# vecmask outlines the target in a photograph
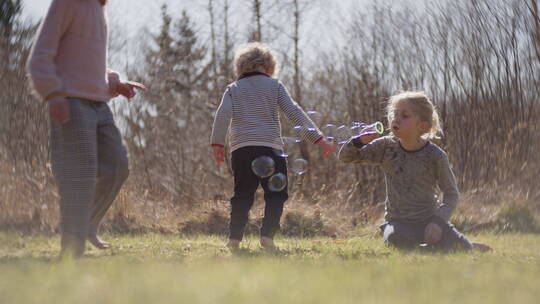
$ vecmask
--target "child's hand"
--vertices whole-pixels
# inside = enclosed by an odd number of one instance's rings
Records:
[[[129,99],[133,98],[136,94],[135,89],[140,89],[138,90],[146,91],[147,90],[145,86],[140,83],[131,81],[124,81],[126,82],[119,81],[113,91],[118,94],[123,96]]]
[[[376,139],[380,137],[380,134],[375,132],[371,133],[367,133],[363,135],[360,136],[360,141],[365,145]]]
[[[321,153],[323,156],[327,156],[334,152],[336,148],[333,144],[324,138],[317,143],[317,144]]]
[[[213,150],[213,156],[217,164],[219,165],[224,162],[224,154],[225,154],[223,146],[212,146]]]
[[[424,233],[424,242],[428,244],[434,244],[438,243],[441,239],[442,234],[442,230],[440,226],[434,222],[430,222],[426,227]]]
[[[54,97],[49,100],[48,99],[49,114],[52,119],[62,124],[70,120],[71,116],[70,111],[70,107],[69,102],[66,98],[62,96],[57,96],[59,97]]]

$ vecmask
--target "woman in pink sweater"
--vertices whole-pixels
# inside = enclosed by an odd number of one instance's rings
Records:
[[[145,89],[141,84],[120,80],[118,73],[108,70],[106,65],[108,32],[105,8],[106,0],[53,0],[36,38],[28,63],[28,69],[34,89],[48,104],[51,121],[51,152],[53,173],[57,182],[60,196],[61,238],[62,256],[80,257],[83,253],[86,239],[100,249],[108,248],[109,244],[98,238],[99,225],[106,212],[117,195],[128,174],[128,162],[127,153],[107,102],[113,97],[123,95],[129,99],[135,96],[135,88]]]

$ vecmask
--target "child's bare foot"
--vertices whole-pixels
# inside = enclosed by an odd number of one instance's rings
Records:
[[[230,239],[229,240],[225,246],[229,248],[230,249],[239,249],[240,244],[240,240]]]
[[[80,238],[67,235],[62,235],[61,244],[60,260],[71,260],[80,258],[83,256],[85,249],[85,239],[81,240]]]
[[[491,247],[485,244],[481,243],[472,243],[473,249],[473,250],[481,252],[485,252],[493,250]]]
[[[276,247],[272,238],[262,236],[260,240],[260,244],[263,248],[270,249],[275,249]]]
[[[106,242],[99,238],[98,233],[98,229],[93,227],[90,230],[87,240],[97,248],[100,249],[107,249],[111,247],[110,243]]]
[[[102,240],[96,235],[92,235],[88,237],[88,241],[96,247],[96,248],[101,249],[107,249],[111,247],[110,243],[107,242]]]

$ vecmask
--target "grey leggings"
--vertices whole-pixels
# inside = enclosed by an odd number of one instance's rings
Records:
[[[385,243],[403,249],[412,249],[418,246],[424,242],[424,229],[429,223],[433,222],[439,225],[442,229],[442,235],[441,239],[437,244],[433,245],[434,248],[446,250],[451,249],[459,249],[468,250],[472,249],[472,246],[468,239],[451,224],[438,216],[434,216],[424,221],[420,222],[392,221],[387,222],[380,226]]]

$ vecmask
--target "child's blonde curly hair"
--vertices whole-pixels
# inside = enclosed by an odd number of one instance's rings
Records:
[[[243,45],[236,51],[234,59],[235,74],[238,77],[246,73],[253,72],[260,72],[268,74],[271,76],[277,75],[277,63],[270,48],[265,44],[257,42],[254,42]]]
[[[394,95],[390,97],[386,108],[388,121],[390,126],[394,118],[394,112],[396,105],[400,102],[407,102],[412,105],[415,113],[419,117],[420,121],[429,123],[429,129],[423,136],[427,139],[436,139],[441,138],[437,135],[442,135],[443,133],[437,110],[433,103],[423,91],[406,91]]]

